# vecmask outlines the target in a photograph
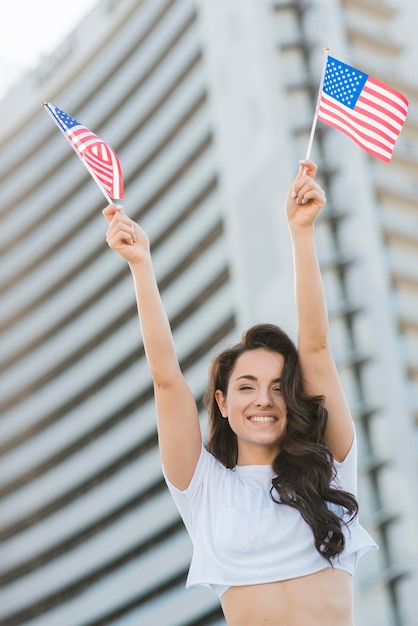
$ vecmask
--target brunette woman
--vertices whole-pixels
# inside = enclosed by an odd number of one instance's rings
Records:
[[[107,243],[128,261],[134,280],[143,341],[154,385],[160,450],[166,481],[195,547],[186,586],[205,585],[218,594],[228,626],[353,626],[352,577],[358,559],[377,546],[358,522],[356,492],[356,440],[354,426],[329,345],[327,312],[314,238],[314,223],[325,202],[325,194],[315,180],[316,164],[304,161],[287,195],[285,206],[293,249],[298,330],[298,349],[284,332],[274,324],[260,324],[249,329],[236,346],[228,347],[212,362],[206,398],[210,425],[207,447],[203,446],[196,403],[178,363],[167,316],[162,305],[154,275],[147,235],[114,204],[103,211],[109,223]]]

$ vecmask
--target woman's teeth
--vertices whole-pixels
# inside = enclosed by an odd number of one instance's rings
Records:
[[[252,416],[249,421],[253,421],[261,423],[273,422],[276,421],[276,418],[272,416]]]

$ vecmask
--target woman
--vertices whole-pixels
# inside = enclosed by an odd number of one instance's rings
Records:
[[[260,324],[248,330],[239,344],[222,352],[213,362],[206,396],[210,423],[208,450],[203,447],[196,403],[179,367],[168,320],[162,305],[152,267],[147,235],[114,204],[103,210],[108,223],[107,243],[128,261],[134,280],[144,347],[154,384],[159,442],[166,481],[195,547],[187,585],[205,585],[218,593],[228,626],[353,626],[352,575],[358,558],[377,546],[357,521],[356,482],[356,447],[354,427],[329,346],[326,306],[314,239],[314,223],[325,202],[325,195],[315,180],[316,165],[304,160],[286,199],[286,212],[293,246],[298,327],[298,351],[284,332],[274,325]]]

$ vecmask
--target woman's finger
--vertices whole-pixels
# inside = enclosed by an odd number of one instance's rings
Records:
[[[308,193],[314,190],[321,195],[325,195],[324,192],[320,186],[310,178],[303,178],[297,181],[296,180],[293,187],[292,196],[296,202],[298,199],[300,203],[304,197]]]
[[[317,166],[313,161],[309,160],[303,160],[299,161],[300,168],[299,173],[300,177],[306,175],[310,177],[310,178],[314,178],[316,174],[317,170]]]
[[[304,194],[300,194],[296,200],[296,203],[304,205],[311,203],[309,202],[324,203],[325,201],[325,194],[320,190],[313,188],[314,189],[307,190]]]
[[[106,239],[109,245],[112,247],[118,246],[120,243],[127,244],[132,244],[136,239],[136,234],[135,229],[133,224],[122,221],[118,221],[112,220],[107,232]]]
[[[116,213],[121,213],[122,211],[121,207],[119,205],[113,204],[109,204],[102,212],[102,213],[109,224],[110,223]]]

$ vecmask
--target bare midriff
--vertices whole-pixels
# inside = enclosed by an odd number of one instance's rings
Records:
[[[298,578],[271,583],[236,587],[230,587],[223,595],[221,599],[222,606],[228,626],[354,626],[353,617],[353,595],[352,576],[343,570],[327,568],[316,573]]]

